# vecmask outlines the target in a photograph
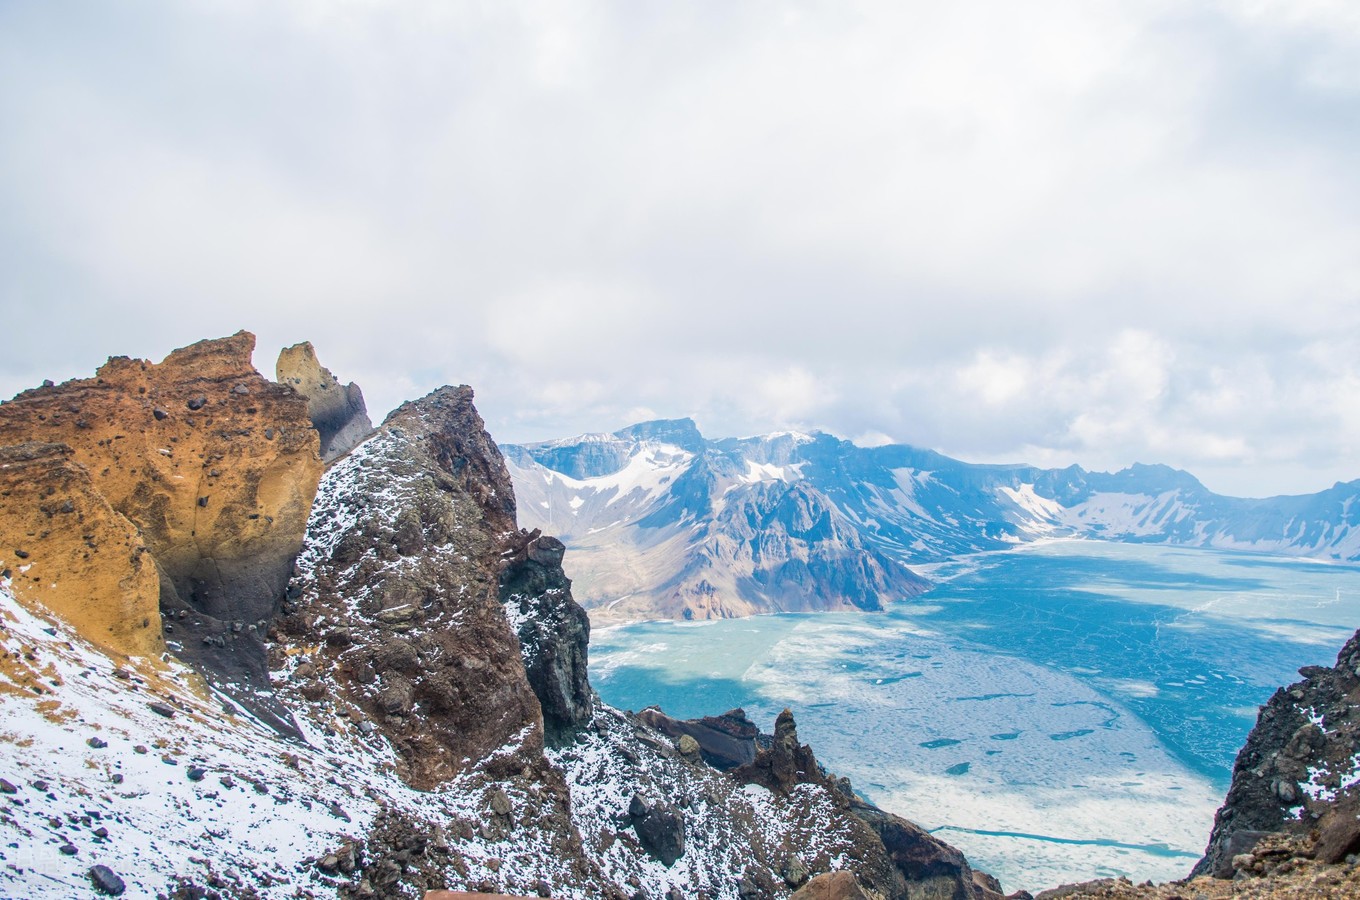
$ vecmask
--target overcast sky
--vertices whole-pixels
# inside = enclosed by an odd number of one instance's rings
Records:
[[[0,396],[52,379],[89,375],[111,353],[159,360],[176,346],[246,328],[260,337],[255,364],[270,375],[278,348],[306,338],[341,379],[360,382],[376,415],[445,383],[470,383],[494,437],[515,442],[618,428],[640,419],[692,415],[710,437],[816,427],[865,443],[912,442],[971,460],[1117,468],[1139,460],[1186,467],[1217,491],[1250,496],[1313,491],[1360,476],[1360,13],[1354,0],[951,2],[358,2],[0,2]]]

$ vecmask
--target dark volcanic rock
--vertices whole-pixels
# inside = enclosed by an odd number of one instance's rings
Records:
[[[648,725],[674,738],[689,736],[698,742],[704,761],[721,770],[728,770],[749,764],[755,760],[758,729],[747,717],[744,710],[740,708],[731,710],[719,716],[706,716],[700,719],[678,720],[666,715],[658,708],[652,707],[639,712],[639,719]]]
[[[794,719],[790,710],[786,709],[777,716],[774,739],[769,748],[759,751],[752,763],[735,770],[732,774],[740,781],[759,784],[775,791],[787,792],[800,782],[825,783],[825,779],[810,747],[799,743]]]
[[[629,818],[642,846],[648,853],[668,867],[672,866],[684,853],[685,843],[685,822],[683,813],[664,803],[653,803],[646,801],[639,795],[634,795],[629,806]]]
[[[94,865],[88,872],[88,876],[97,891],[102,894],[110,896],[119,896],[125,892],[126,887],[122,878],[106,865]]]
[[[500,576],[500,596],[508,618],[519,639],[528,678],[541,706],[549,742],[559,744],[590,720],[593,704],[587,676],[589,620],[585,611],[573,600],[562,565],[564,546],[559,540],[533,532],[520,531],[508,539],[509,546],[502,552],[505,567]]]
[[[1232,781],[1224,805],[1219,809],[1204,858],[1195,866],[1194,873],[1233,877],[1233,858],[1249,852],[1263,836],[1273,833],[1304,835],[1317,828],[1321,836],[1317,849],[1323,862],[1336,862],[1360,849],[1360,833],[1353,827],[1360,810],[1360,785],[1342,786],[1354,777],[1356,753],[1360,751],[1360,631],[1344,645],[1333,668],[1310,666],[1301,670],[1304,680],[1276,691],[1258,715],[1257,722],[1235,762]]]
[[[907,820],[885,812],[853,795],[846,780],[824,773],[810,747],[799,743],[793,714],[786,709],[777,717],[774,737],[768,745],[758,749],[754,762],[731,771],[731,775],[740,782],[760,784],[775,792],[786,794],[801,784],[818,784],[828,789],[859,831],[860,855],[854,873],[865,887],[889,897],[934,898],[941,900],[999,900],[1001,895],[979,881],[962,853]]]

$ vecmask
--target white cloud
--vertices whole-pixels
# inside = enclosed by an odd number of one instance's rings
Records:
[[[309,338],[341,377],[358,379],[378,411],[446,382],[472,382],[493,433],[509,441],[620,427],[643,409],[661,416],[693,415],[714,435],[802,425],[853,435],[884,434],[976,458],[1114,466],[1137,460],[1182,464],[1223,490],[1305,490],[1360,473],[1355,354],[1360,341],[1360,175],[1352,161],[1360,130],[1360,22],[1353,3],[1208,0],[1199,3],[789,2],[658,7],[624,2],[205,2],[87,6],[79,17],[40,4],[0,6],[0,311],[9,339],[0,358],[0,393],[89,371],[111,352],[157,357],[196,338],[246,327],[260,333],[262,369],[276,346]]]

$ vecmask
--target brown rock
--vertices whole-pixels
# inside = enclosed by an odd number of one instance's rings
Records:
[[[500,600],[499,571],[502,540],[517,533],[513,491],[502,459],[472,404],[472,389],[449,387],[400,408],[359,452],[338,460],[328,472],[317,502],[317,523],[338,523],[333,531],[315,530],[300,563],[302,574],[292,584],[286,614],[278,624],[280,653],[314,647],[321,639],[313,623],[322,618],[341,624],[326,633],[319,657],[336,664],[329,694],[362,711],[399,752],[401,777],[418,789],[430,790],[494,755],[493,777],[511,777],[542,762],[543,714],[526,676],[520,645],[509,625]],[[426,549],[404,559],[399,570],[375,564],[396,557],[396,529],[406,520],[418,523]],[[377,509],[369,498],[380,495],[389,498]],[[354,610],[353,597],[367,598]],[[418,706],[420,715],[403,714]]]
[[[836,871],[822,874],[812,878],[801,888],[791,895],[790,900],[870,900],[869,896],[863,889],[854,875],[847,871]]]
[[[373,429],[360,388],[353,383],[343,387],[334,375],[320,363],[310,342],[304,342],[282,350],[276,366],[277,382],[293,388],[307,400],[310,419],[320,435],[320,450],[323,460],[328,463],[345,454],[371,433]]]
[[[44,607],[76,627],[89,640],[118,655],[156,658],[163,650],[159,604],[159,576],[135,525],[111,507],[95,487],[88,470],[75,460],[75,452],[65,445],[32,443],[0,448],[0,570],[11,569],[15,597],[32,608]],[[13,549],[22,547],[22,557]]]
[[[1341,863],[1348,855],[1360,853],[1360,818],[1357,814],[1360,810],[1360,804],[1355,797],[1346,797],[1327,811],[1318,822],[1318,838],[1316,848],[1316,858],[1323,863]]]

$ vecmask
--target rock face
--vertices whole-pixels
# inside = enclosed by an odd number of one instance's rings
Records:
[[[65,445],[30,443],[0,448],[0,575],[10,579],[17,598],[32,606],[42,606],[78,626],[89,639],[113,654],[138,657],[154,657],[164,651],[159,606],[159,576],[136,526],[110,506],[94,485],[88,470],[74,459],[74,451]]]
[[[286,668],[305,702],[324,704],[343,720],[379,730],[398,751],[403,777],[416,788],[431,790],[508,745],[503,764],[509,772],[540,756],[544,737],[539,703],[526,678],[519,644],[500,603],[500,562],[517,538],[513,496],[500,454],[473,406],[471,388],[445,388],[395,411],[377,433],[327,470],[312,513],[307,542],[278,627],[275,667]]]
[[[320,452],[324,462],[329,463],[346,453],[373,431],[361,389],[355,384],[341,385],[337,377],[321,365],[310,342],[304,342],[282,350],[275,369],[278,383],[292,387],[307,400],[309,416],[320,437]]]
[[[846,780],[825,774],[809,746],[800,744],[793,715],[786,708],[777,718],[772,742],[758,751],[753,762],[730,773],[739,781],[762,785],[777,794],[787,794],[801,784],[818,784],[833,792],[860,832],[861,864],[854,872],[863,886],[887,896],[927,900],[1001,900],[1001,893],[990,886],[996,882],[988,876],[979,879],[959,850],[935,838],[907,820],[885,812],[855,797]]]
[[[0,406],[0,446],[32,441],[66,444],[107,503],[138,527],[158,569],[163,629],[172,650],[210,674],[220,687],[240,686],[244,698],[268,684],[261,638],[285,588],[294,557],[300,549],[308,513],[321,471],[317,435],[307,416],[306,403],[294,390],[266,381],[251,365],[255,336],[243,331],[228,338],[204,341],[173,352],[160,364],[114,356],[91,378],[27,391]]]
[[[1316,829],[1319,836],[1316,851],[1321,861],[1334,864],[1360,849],[1360,681],[1360,631],[1341,650],[1335,667],[1304,667],[1304,680],[1277,691],[1260,711],[1257,722],[1235,762],[1232,781],[1224,805],[1219,809],[1205,855],[1195,868],[1195,874],[1211,874],[1222,878],[1233,877],[1240,861],[1264,835],[1275,833],[1305,835]]]
[[[0,839],[20,859],[51,851],[53,836],[67,841],[51,883],[34,884],[17,865],[0,870],[0,893],[65,900],[73,883],[91,880],[88,848],[137,895],[206,896],[204,887],[275,900],[299,894],[370,900],[443,887],[578,899],[648,897],[783,898],[816,875],[846,867],[874,897],[980,899],[987,893],[919,862],[930,854],[904,823],[890,846],[854,803],[847,784],[823,773],[785,712],[764,750],[740,710],[671,731],[663,714],[640,718],[600,704],[586,679],[589,623],[571,593],[559,540],[519,528],[508,470],[464,387],[442,389],[395,411],[381,428],[323,470],[305,400],[292,388],[267,382],[248,367],[253,338],[244,334],[179,350],[159,365],[115,358],[92,379],[29,392],[0,407],[0,529],[6,577],[0,580],[0,689],[6,741],[29,750],[11,756]],[[129,672],[118,663],[128,651],[155,652],[161,634],[218,689],[234,689],[257,716],[240,716],[171,658],[157,668]],[[102,823],[90,832],[51,824],[77,807]],[[737,767],[737,778],[704,763],[699,738]],[[15,591],[61,613],[51,622],[15,599]],[[798,528],[817,529],[812,509],[798,507]],[[149,856],[133,831],[166,848]]]
[[[500,575],[500,596],[506,615],[519,640],[527,676],[541,706],[548,742],[559,745],[590,721],[594,698],[587,677],[589,630],[589,617],[570,595],[570,583],[562,568],[565,546],[553,537],[522,531],[510,538],[508,547],[502,553],[503,570]]]

